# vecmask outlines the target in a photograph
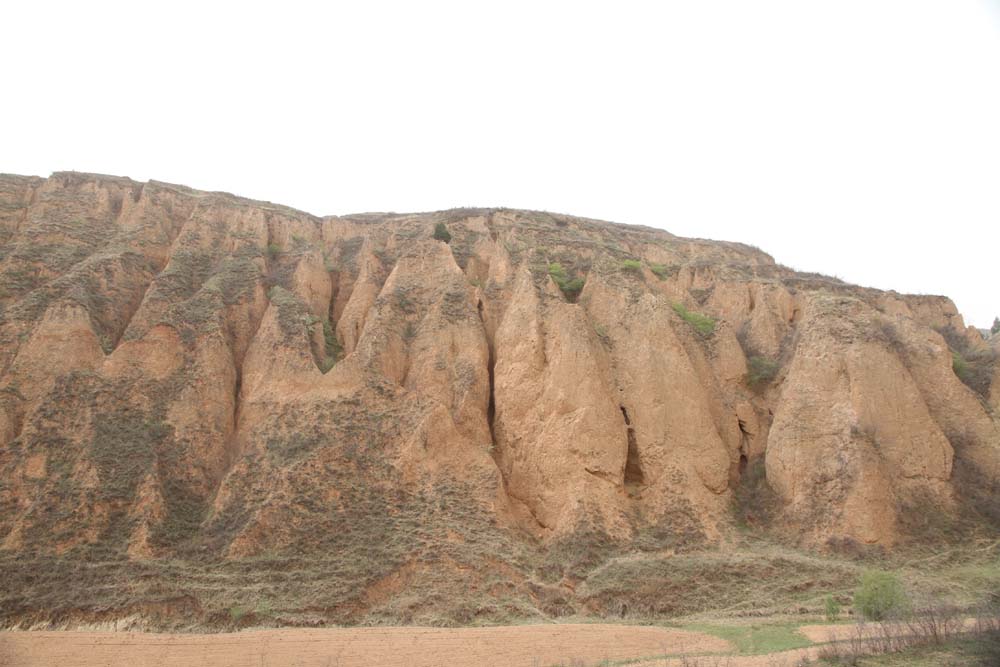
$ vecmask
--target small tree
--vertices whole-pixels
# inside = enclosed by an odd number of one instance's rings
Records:
[[[827,595],[824,602],[826,619],[831,622],[838,620],[841,612],[841,607],[838,601],[831,595]]]
[[[1000,333],[1000,317],[995,317],[994,323],[991,328],[991,333],[994,334]]]
[[[860,584],[854,595],[854,605],[859,614],[864,618],[871,621],[880,621],[904,615],[909,611],[910,605],[902,583],[897,576],[889,572],[877,571],[867,571],[862,574]]]
[[[446,226],[443,222],[438,222],[435,226],[433,237],[436,240],[442,241],[446,243],[450,243],[451,235]]]

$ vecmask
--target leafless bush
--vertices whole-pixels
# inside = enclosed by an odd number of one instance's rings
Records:
[[[975,634],[985,636],[991,636],[1000,641],[1000,589],[991,598],[981,605],[975,610],[972,630]]]
[[[834,641],[821,647],[818,652],[818,658],[825,662],[848,665],[856,664],[857,656],[850,653],[849,647],[837,641]]]
[[[956,637],[963,630],[964,620],[960,610],[952,606],[933,605],[920,608],[914,614],[905,624],[907,632],[916,643],[923,644],[942,644]]]
[[[1000,617],[994,615],[990,616],[982,615],[978,615],[974,620],[973,633],[980,634],[986,635],[991,634],[996,634],[1000,635]]]
[[[845,631],[843,636],[832,635],[830,643],[820,648],[818,658],[837,664],[855,665],[860,657],[867,655],[895,653],[914,647],[944,644],[964,635],[971,635],[983,637],[1000,636],[1000,616],[992,606],[985,606],[974,618],[967,620],[962,611],[954,607],[939,605],[927,605],[917,609],[906,620],[869,623],[861,622]]]
[[[819,658],[838,664],[855,665],[860,657],[867,655],[889,653],[897,651],[907,647],[904,636],[900,631],[902,625],[892,622],[880,622],[872,623],[861,622],[845,631],[844,636],[832,636],[830,642],[819,650]]]

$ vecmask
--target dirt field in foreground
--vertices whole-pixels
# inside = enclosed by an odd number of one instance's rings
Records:
[[[0,664],[4,667],[28,667],[56,665],[63,667],[125,666],[130,667],[323,667],[545,667],[556,664],[591,665],[606,659],[617,660],[671,654],[732,651],[728,642],[706,634],[669,628],[639,626],[580,624],[576,625],[540,625],[475,628],[416,628],[400,627],[325,629],[319,630],[289,629],[206,635],[93,632],[0,632]]]

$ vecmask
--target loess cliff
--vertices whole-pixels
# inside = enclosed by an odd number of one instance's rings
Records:
[[[545,213],[502,209],[317,217],[287,207],[162,183],[59,172],[48,179],[0,175],[0,561],[5,580],[0,616],[5,623],[64,617],[212,618],[237,604],[287,622],[425,622],[431,606],[449,622],[567,613],[617,613],[587,574],[609,554],[723,545],[747,529],[811,550],[892,548],[926,537],[928,511],[995,527],[1000,458],[1000,343],[967,326],[949,299],[867,289],[781,267],[762,251],[741,244],[681,238],[664,231]]]

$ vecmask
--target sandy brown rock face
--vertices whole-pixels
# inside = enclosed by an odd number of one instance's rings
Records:
[[[942,495],[941,501],[946,503],[953,453],[950,443],[930,413],[914,377],[885,333],[898,336],[890,320],[857,299],[817,294],[807,299],[794,356],[781,392],[769,438],[767,454],[768,479],[791,504],[790,512],[813,516],[816,537],[839,534],[867,543],[892,543],[896,538],[896,499],[914,486]]]
[[[523,584],[524,550],[568,543],[582,535],[657,550],[724,537],[734,524],[733,507],[763,470],[777,506],[738,508],[751,525],[817,545],[843,539],[888,546],[905,539],[920,502],[958,513],[973,487],[1000,481],[1000,343],[985,343],[946,298],[885,293],[779,267],[765,253],[739,244],[677,238],[663,231],[534,212],[470,209],[418,215],[374,214],[320,218],[272,204],[165,184],[80,174],[57,174],[48,179],[0,176],[0,543],[5,554],[60,554],[79,559],[265,559],[342,554],[319,579],[333,584],[324,603],[348,620],[370,612],[369,585],[421,576],[449,570],[458,581],[490,563]],[[450,244],[431,238],[437,222],[450,229]]]
[[[625,425],[607,379],[607,364],[596,341],[597,336],[580,309],[564,302],[561,294],[543,279],[543,287],[537,288],[526,265],[515,275],[512,298],[494,339],[497,352],[494,373],[495,411],[494,429],[499,464],[507,483],[508,496],[525,506],[541,529],[558,533],[572,531],[588,506],[601,517],[601,524],[614,531],[621,520],[618,514],[628,447]]]
[[[668,299],[641,289],[636,278],[611,271],[608,276],[594,276],[581,299],[599,332],[606,332],[610,369],[616,385],[619,408],[628,433],[628,460],[622,481],[628,493],[650,518],[656,520],[669,511],[675,519],[691,521],[696,529],[712,531],[728,501],[729,473],[733,456],[738,457],[739,438],[725,442],[723,420],[729,417],[734,430],[739,422],[730,406],[723,407],[726,417],[713,410],[713,397],[727,381],[737,384],[743,379],[742,353],[737,353],[735,373],[719,379],[705,357],[722,362],[726,357],[715,348],[725,346],[723,334],[709,343],[691,333],[687,324],[679,321]]]

